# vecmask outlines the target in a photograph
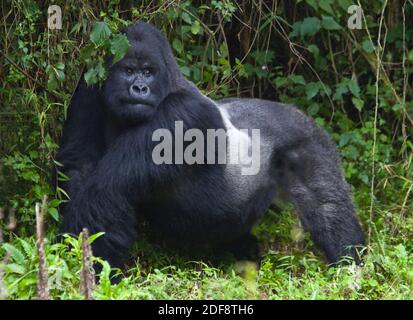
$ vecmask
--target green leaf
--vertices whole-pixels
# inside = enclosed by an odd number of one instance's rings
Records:
[[[183,51],[183,45],[181,41],[179,39],[175,38],[172,43],[172,47],[179,53],[182,53]]]
[[[288,79],[284,77],[277,77],[274,82],[275,82],[276,87],[279,88],[283,87],[284,85],[288,84]]]
[[[23,249],[26,256],[31,256],[35,254],[36,250],[35,245],[32,246],[30,243],[25,240],[20,238],[19,241]]]
[[[57,79],[62,82],[63,80],[64,82],[65,76],[65,75],[63,71],[56,68],[54,68],[54,73],[55,71],[56,77]]]
[[[200,33],[200,29],[201,30],[199,21],[196,21],[192,24],[191,29],[192,34],[196,35]]]
[[[362,44],[362,47],[364,51],[368,53],[372,53],[374,52],[374,48],[373,43],[369,40],[364,40]]]
[[[182,14],[182,18],[186,23],[191,24],[192,24],[192,21],[191,17],[187,12],[183,12]]]
[[[318,112],[320,108],[319,104],[315,103],[312,103],[308,109],[307,108],[307,113],[311,116],[315,116]]]
[[[353,96],[352,101],[357,110],[360,111],[362,110],[364,106],[364,102],[363,100],[356,97],[354,97]]]
[[[50,201],[49,206],[50,207],[56,208],[57,207],[62,203],[62,201],[58,199],[54,199]]]
[[[25,257],[21,251],[12,245],[8,243],[4,243],[3,246],[6,251],[10,254],[14,261],[20,265],[24,265],[26,260]]]
[[[228,57],[228,48],[226,43],[224,41],[220,46],[219,48],[220,56],[223,57]]]
[[[99,276],[100,282],[99,280],[99,285],[104,294],[105,294],[108,296],[110,296],[111,287],[110,276],[111,272],[111,268],[108,262],[107,261],[103,261],[102,264],[102,268],[100,273]]]
[[[254,68],[250,63],[246,63],[244,66],[244,70],[246,75],[249,76],[251,76],[254,72]]]
[[[104,66],[102,62],[99,62],[99,63],[96,67],[97,72],[98,80],[104,80],[106,75],[106,71]]]
[[[57,89],[59,81],[61,82],[65,80],[65,75],[63,71],[65,66],[63,63],[58,63],[55,65],[48,65],[46,69],[46,74],[48,75],[48,79],[47,84],[48,90],[53,90]]]
[[[396,112],[398,112],[402,110],[403,108],[402,104],[398,103],[396,103],[392,106],[392,110]]]
[[[310,44],[307,48],[309,51],[310,52],[315,56],[319,56],[320,51],[318,47],[316,45],[312,44]]]
[[[302,23],[300,28],[300,32],[301,36],[312,36],[316,34],[320,29],[321,27],[321,23],[319,19],[315,17],[307,17],[309,18],[305,18]]]
[[[91,43],[87,45],[80,50],[80,58],[82,61],[86,61],[90,59],[95,53],[95,46]]]
[[[97,238],[98,238],[105,234],[105,232],[101,232],[94,234],[90,236],[89,236],[88,240],[91,245]]]
[[[11,273],[24,274],[26,272],[25,267],[14,263],[12,263],[4,266],[4,268],[7,273]]]
[[[408,59],[409,61],[413,61],[413,50],[411,50],[408,55]]]
[[[255,61],[260,65],[264,65],[270,63],[274,58],[274,52],[270,50],[262,51],[258,50],[256,51],[255,51],[251,54]]]
[[[359,97],[360,89],[359,85],[358,84],[355,80],[350,80],[348,84],[348,86],[351,92],[354,96]]]
[[[92,85],[97,83],[98,79],[97,78],[97,70],[95,68],[91,68],[84,74],[84,78],[88,86]]]
[[[348,92],[349,89],[348,88],[347,81],[343,81],[339,83],[336,88],[336,91],[333,97],[333,100],[338,100],[342,99],[342,95]]]
[[[300,28],[301,30],[302,21],[299,21],[295,22],[292,26],[292,33],[291,31],[289,35],[291,38],[295,37],[299,37],[301,33]]]
[[[180,66],[180,70],[183,75],[187,77],[191,76],[190,75],[190,68],[186,66],[182,66],[181,68]]]
[[[347,132],[343,133],[340,137],[339,144],[340,147],[344,147],[350,140],[351,135],[348,133]]]
[[[307,100],[311,100],[312,98],[316,96],[320,89],[320,86],[318,82],[310,82],[312,83],[308,83],[306,87]]]
[[[349,158],[353,160],[356,160],[359,155],[359,153],[356,147],[352,145],[348,145],[343,151],[343,152],[347,158]]]
[[[331,17],[323,16],[322,21],[322,25],[323,29],[330,30],[340,30],[343,28]]]
[[[90,35],[90,40],[97,46],[99,46],[103,44],[110,37],[111,33],[111,31],[109,27],[106,22],[96,22],[94,26]]]
[[[318,10],[318,5],[316,0],[306,0],[306,3],[312,7],[317,13]]]
[[[113,62],[114,64],[118,62],[125,56],[128,51],[130,45],[127,36],[123,34],[116,34],[110,42],[110,50],[114,57],[114,61]]]
[[[359,173],[359,178],[361,179],[364,184],[369,185],[369,176],[366,174],[361,173],[360,175]]]
[[[319,4],[320,8],[332,15],[334,15],[334,12],[331,6],[331,3],[332,5],[334,1],[332,0],[319,0]]]
[[[57,89],[58,85],[57,79],[56,78],[54,74],[49,74],[48,80],[47,82],[47,86],[48,90],[52,91],[56,89]]]
[[[293,75],[289,76],[289,80],[290,78],[291,80],[294,84],[298,84],[305,85],[306,83],[306,82],[303,76],[301,75]]]
[[[54,66],[59,70],[64,70],[65,68],[65,64],[64,64],[60,62],[59,62]]]
[[[354,4],[352,0],[338,0],[338,3],[341,8],[346,12],[347,12],[348,8],[353,4]]]
[[[52,207],[50,208],[48,208],[48,212],[52,217],[55,221],[59,221],[59,214],[57,209]]]

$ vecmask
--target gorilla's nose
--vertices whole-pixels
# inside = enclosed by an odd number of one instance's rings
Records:
[[[130,93],[132,97],[139,98],[145,98],[150,95],[150,90],[148,86],[145,84],[133,84],[130,89]]]

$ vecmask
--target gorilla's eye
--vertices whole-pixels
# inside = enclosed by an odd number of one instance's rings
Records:
[[[152,72],[148,69],[144,69],[143,72],[143,73],[145,76],[149,76],[151,73]]]
[[[132,75],[133,73],[133,69],[129,67],[126,68],[126,72],[128,75]]]

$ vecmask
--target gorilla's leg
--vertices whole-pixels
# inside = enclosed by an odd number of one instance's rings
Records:
[[[311,235],[316,244],[324,250],[330,262],[337,262],[341,256],[351,256],[358,262],[359,255],[354,246],[364,245],[364,237],[352,203],[348,186],[344,179],[339,158],[335,150],[335,146],[323,132],[317,130],[315,135],[312,139],[286,151],[277,159],[276,164],[278,168],[278,177],[280,181],[280,186],[297,207],[300,213],[300,217],[304,227]]]

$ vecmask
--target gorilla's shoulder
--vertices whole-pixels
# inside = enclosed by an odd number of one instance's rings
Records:
[[[261,129],[263,133],[268,133],[272,132],[274,136],[285,136],[285,132],[289,132],[291,136],[298,137],[306,137],[312,134],[316,126],[314,120],[295,106],[269,100],[249,98],[226,98],[216,102],[219,109],[230,118],[231,122],[238,128],[257,128]]]

